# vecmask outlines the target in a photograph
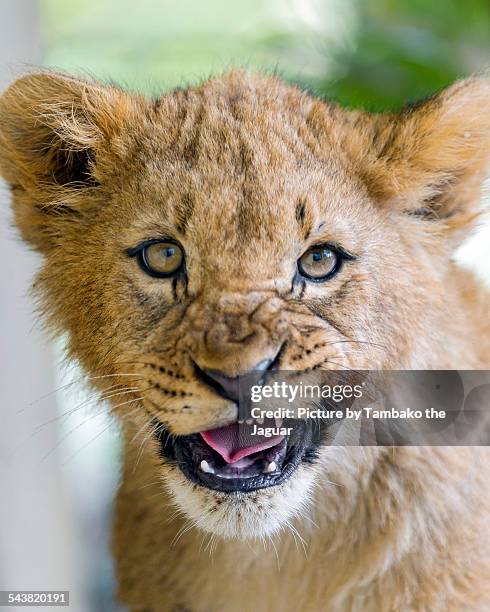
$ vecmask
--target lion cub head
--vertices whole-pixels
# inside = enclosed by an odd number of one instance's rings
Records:
[[[107,393],[125,428],[144,433],[146,446],[179,507],[205,529],[228,537],[251,537],[275,532],[304,506],[329,463],[330,451],[304,429],[291,438],[279,434],[255,445],[239,440],[237,381],[249,371],[428,367],[445,340],[438,337],[437,317],[442,316],[454,244],[473,216],[488,150],[488,81],[481,77],[463,81],[427,101],[395,115],[377,115],[343,110],[272,78],[234,71],[195,87],[175,90],[153,101],[115,88],[54,73],[34,74],[17,80],[0,100],[0,170],[12,189],[15,218],[23,237],[45,257],[36,282],[48,322],[55,330],[68,332],[70,355],[80,362],[98,390]],[[141,445],[141,438],[128,435],[128,444]]]

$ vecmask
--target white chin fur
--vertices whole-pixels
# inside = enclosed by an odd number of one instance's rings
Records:
[[[169,468],[165,475],[164,481],[176,505],[195,526],[206,532],[228,539],[259,539],[276,534],[295,516],[304,512],[312,495],[312,491],[316,470],[309,465],[307,469],[300,465],[294,474],[286,481],[280,485],[247,493],[226,494],[193,485],[177,468]]]

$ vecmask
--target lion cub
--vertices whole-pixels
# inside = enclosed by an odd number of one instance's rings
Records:
[[[488,296],[471,275],[454,265],[452,255],[475,221],[490,150],[490,83],[483,76],[464,80],[428,100],[391,115],[350,111],[313,97],[272,77],[235,70],[194,87],[175,90],[153,100],[109,86],[56,73],[31,74],[16,81],[0,99],[0,171],[11,187],[16,222],[24,239],[44,256],[35,286],[52,329],[69,334],[69,350],[101,393],[110,392],[113,412],[119,417],[125,444],[121,485],[116,502],[114,544],[120,598],[132,611],[255,612],[274,610],[348,612],[490,610],[490,488],[486,447],[336,447],[307,427],[253,441],[238,432],[238,383],[246,372],[372,369],[486,369],[490,365]]]

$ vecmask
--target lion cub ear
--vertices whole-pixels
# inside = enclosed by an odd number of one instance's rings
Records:
[[[407,212],[440,219],[448,230],[461,230],[471,226],[480,206],[482,182],[490,175],[490,79],[483,76],[462,80],[428,100],[403,110],[398,115],[383,115],[373,118],[371,141],[375,146],[371,159],[365,159],[364,178],[373,197],[384,205],[396,206]]]
[[[62,220],[75,211],[80,214],[93,192],[110,174],[125,153],[122,141],[116,137],[135,116],[138,99],[115,88],[55,73],[35,73],[21,78],[14,82],[0,98],[0,173],[12,188],[14,215],[23,237],[40,250],[48,249],[51,242],[55,242]]]

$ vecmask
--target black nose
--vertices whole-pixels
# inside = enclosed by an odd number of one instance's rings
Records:
[[[263,372],[270,368],[275,359],[273,358],[263,360],[257,364],[248,372],[239,376],[233,377],[229,377],[225,375],[220,371],[215,369],[202,369],[195,363],[196,372],[200,379],[211,387],[222,396],[237,403],[241,392],[242,396],[248,391],[249,387],[260,379]]]

